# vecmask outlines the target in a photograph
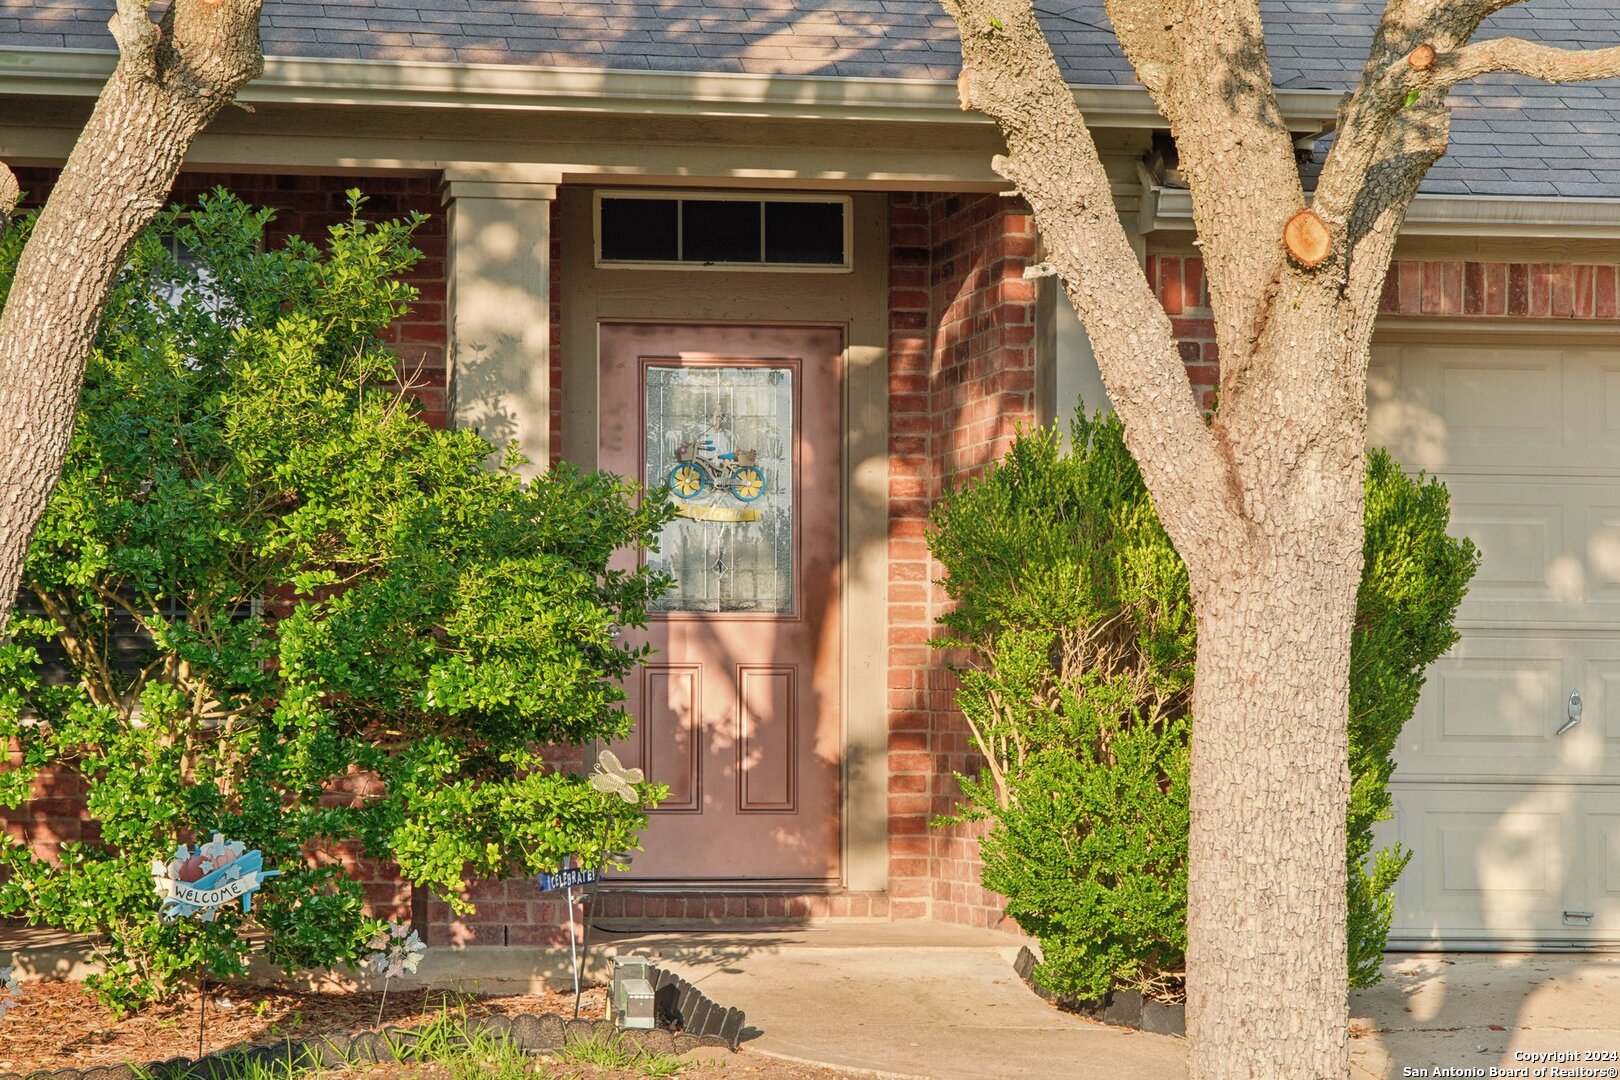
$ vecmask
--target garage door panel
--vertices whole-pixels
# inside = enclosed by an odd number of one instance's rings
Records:
[[[1525,478],[1440,474],[1452,496],[1451,534],[1471,538],[1481,552],[1481,562],[1458,617],[1467,626],[1620,626],[1620,502],[1615,498],[1620,481],[1565,477]]]
[[[1555,465],[1566,458],[1572,439],[1580,440],[1582,432],[1568,421],[1570,403],[1596,392],[1596,372],[1559,350],[1510,348],[1459,349],[1433,346],[1403,345],[1380,347],[1374,366],[1380,377],[1369,379],[1369,445],[1384,447],[1409,468],[1432,471],[1501,463],[1504,451],[1512,451],[1518,466]],[[1611,455],[1620,462],[1619,439]]]
[[[1620,453],[1620,360],[1608,354],[1579,354],[1589,359],[1596,372],[1593,380],[1596,392],[1587,403],[1586,407],[1576,419],[1586,424],[1592,446]]]
[[[1617,482],[1610,481],[1594,494],[1595,498],[1585,509],[1585,529],[1577,534],[1585,537],[1585,565],[1590,575],[1592,601],[1599,605],[1620,605],[1620,503],[1612,501],[1616,493]]]
[[[1555,733],[1568,691],[1578,681],[1577,660],[1567,654],[1568,641],[1552,638],[1529,639],[1469,637],[1431,667],[1417,711],[1403,731],[1397,749],[1397,777],[1457,775],[1535,777],[1543,775],[1556,758]]]
[[[1519,618],[1528,617],[1523,605],[1539,605],[1543,617],[1555,614],[1562,605],[1583,600],[1584,576],[1570,570],[1575,558],[1567,550],[1565,521],[1572,509],[1566,504],[1569,493],[1530,483],[1498,484],[1471,479],[1447,478],[1452,497],[1451,534],[1471,538],[1481,551],[1481,563],[1464,602],[1471,608],[1464,616],[1492,621],[1493,605],[1510,605]]]
[[[1577,805],[1577,849],[1581,854],[1579,873],[1567,897],[1562,925],[1586,932],[1582,935],[1609,941],[1620,940],[1620,789],[1583,790]],[[1590,912],[1590,920],[1581,916]]]
[[[1460,453],[1491,451],[1503,448],[1556,450],[1564,445],[1563,388],[1560,378],[1561,359],[1555,352],[1527,356],[1515,350],[1497,350],[1444,358],[1425,369],[1429,384],[1427,398],[1449,435],[1448,444]]]
[[[1498,938],[1533,938],[1561,925],[1569,870],[1569,809],[1575,798],[1573,791],[1525,785],[1463,785],[1439,783],[1401,787],[1396,831],[1402,844],[1414,855],[1399,884],[1392,937],[1408,942]]]

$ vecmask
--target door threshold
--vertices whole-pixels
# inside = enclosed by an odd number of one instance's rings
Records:
[[[614,879],[599,883],[597,891],[604,894],[627,895],[641,894],[649,895],[739,896],[746,895],[785,896],[826,895],[842,894],[849,891],[843,885],[821,881],[798,882],[768,881],[703,881],[699,882],[653,881],[643,882],[630,880]]]

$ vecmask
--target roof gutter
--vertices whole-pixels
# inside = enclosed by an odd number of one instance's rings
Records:
[[[1471,237],[1620,239],[1620,198],[1604,199],[1520,196],[1447,195],[1420,193],[1413,199],[1401,236],[1466,236]],[[1190,192],[1147,183],[1137,219],[1142,231],[1194,231]]]
[[[264,74],[237,95],[242,103],[414,108],[454,108],[626,114],[970,124],[989,124],[985,115],[962,112],[954,84],[924,80],[612,70],[507,65],[269,57]],[[112,51],[13,48],[0,50],[0,95],[90,98],[98,95],[118,56]],[[1143,86],[1074,86],[1074,94],[1088,122],[1095,127],[1162,127],[1166,125]],[[1317,131],[1331,124],[1341,94],[1334,91],[1278,91],[1279,103],[1292,128]]]

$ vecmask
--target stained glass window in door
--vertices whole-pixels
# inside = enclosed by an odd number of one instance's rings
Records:
[[[650,366],[645,368],[646,474],[648,485],[667,484],[680,515],[660,533],[659,550],[647,556],[650,565],[673,574],[677,584],[655,607],[665,611],[791,613],[793,609],[793,369],[779,366]]]

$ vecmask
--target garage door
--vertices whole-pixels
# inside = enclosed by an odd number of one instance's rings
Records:
[[[1620,349],[1394,345],[1376,348],[1369,379],[1369,443],[1388,447],[1406,467],[1442,477],[1452,493],[1452,533],[1473,537],[1484,558],[1458,618],[1463,642],[1433,666],[1420,706],[1399,743],[1393,789],[1397,817],[1385,829],[1415,853],[1398,889],[1392,945],[1565,945],[1620,941]]]

